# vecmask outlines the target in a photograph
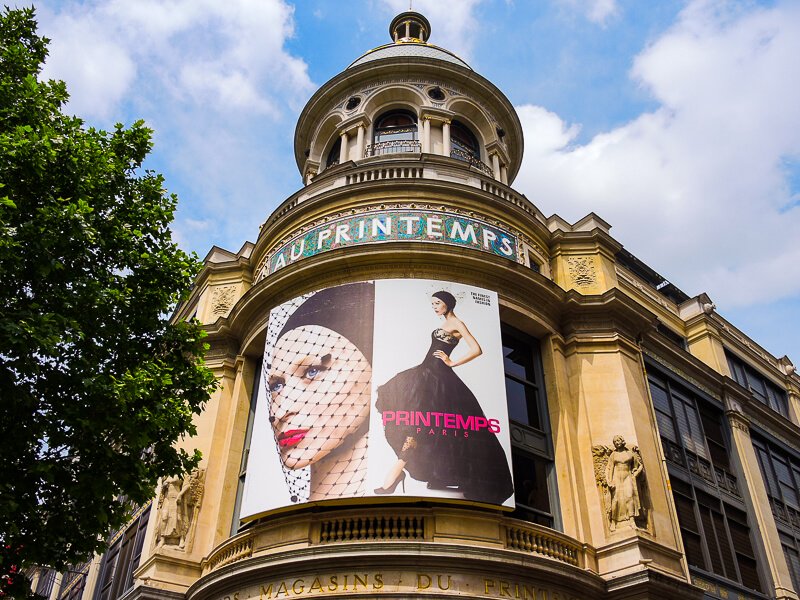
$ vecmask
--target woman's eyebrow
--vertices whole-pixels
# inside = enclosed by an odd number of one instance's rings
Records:
[[[290,364],[290,371],[292,375],[297,375],[299,371],[303,370],[309,366],[313,365],[319,358],[315,355],[308,354],[306,355],[299,356]]]

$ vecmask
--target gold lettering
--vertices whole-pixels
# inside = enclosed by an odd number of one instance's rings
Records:
[[[541,588],[537,588],[537,591],[540,596],[540,600],[548,600],[548,591],[545,589]]]
[[[511,595],[509,591],[509,583],[505,581],[501,581],[500,584],[500,595],[501,597],[506,596],[511,597]]]
[[[273,597],[272,596],[273,587],[271,583],[266,589],[263,585],[261,586],[260,587],[260,600],[263,600],[264,596],[269,599]]]
[[[442,575],[437,575],[437,584],[439,589],[442,590],[446,590],[450,589],[451,583],[451,576],[447,574],[447,586],[443,588],[442,581]]]
[[[425,574],[417,574],[417,589],[428,589],[431,585],[432,580],[431,577]],[[423,585],[423,578],[426,580]]]
[[[336,575],[332,575],[329,579],[329,583],[328,588],[329,591],[336,591],[338,588],[338,579]]]
[[[344,579],[344,583],[343,590],[347,591],[348,581],[348,575],[345,574]]]
[[[354,591],[357,591],[357,587],[359,583],[365,587],[366,588],[368,584],[369,575],[365,573],[364,575],[364,579],[361,579],[358,574],[354,574],[354,588],[353,586]]]
[[[530,588],[526,585],[523,584],[523,597],[522,595],[523,600],[527,600],[529,598],[532,600],[536,600],[536,594],[535,589],[531,588]]]
[[[485,594],[489,594],[490,592],[490,587],[494,588],[495,584],[493,580],[487,579],[484,580],[485,584]]]
[[[320,580],[317,576],[315,578],[311,585],[309,589],[309,592],[316,590],[322,592],[324,591]]]
[[[305,589],[304,580],[302,579],[298,579],[293,582],[292,587],[292,591],[296,594],[302,594]],[[297,587],[299,583],[299,589],[298,591]]]
[[[374,573],[374,578],[373,589],[382,589],[383,585],[384,585],[382,575],[381,573],[376,573],[375,575]]]
[[[285,582],[281,581],[281,582],[276,591],[276,598],[282,594],[289,595],[289,592]]]
[[[239,592],[235,592],[233,596],[233,600],[239,600]]]

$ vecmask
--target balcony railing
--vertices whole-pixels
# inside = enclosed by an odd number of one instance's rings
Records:
[[[493,170],[490,166],[482,162],[482,161],[466,151],[456,148],[452,148],[450,153],[451,157],[468,163],[489,176],[494,176]]]
[[[430,549],[438,542],[450,544],[457,543],[469,545],[490,543],[494,548],[538,556],[581,569],[597,570],[591,554],[585,545],[562,533],[546,527],[520,520],[470,512],[469,518],[480,525],[474,533],[460,526],[458,520],[453,518],[453,508],[422,509],[389,507],[334,510],[322,514],[302,513],[275,518],[257,525],[226,541],[212,551],[203,564],[204,575],[231,564],[291,548],[302,553],[313,547],[335,546],[340,552],[346,544],[356,544],[362,549],[368,544],[418,543],[426,545]],[[493,531],[497,537],[491,539],[481,532]]]
[[[365,151],[365,157],[378,156],[399,153],[421,153],[421,142],[417,140],[388,140],[367,145]]]

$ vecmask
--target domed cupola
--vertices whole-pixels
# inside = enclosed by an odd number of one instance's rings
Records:
[[[397,15],[392,21],[389,27],[390,34],[396,43],[421,42],[426,42],[430,34],[430,24],[426,18],[419,13],[413,11],[409,11]]]
[[[502,92],[454,53],[429,43],[431,26],[427,18],[413,10],[396,15],[389,27],[391,42],[367,52],[320,88],[309,101],[300,115],[295,134],[296,161],[307,185],[336,174],[341,177],[346,165],[352,168],[400,160],[420,160],[426,165],[423,177],[440,178],[447,172],[462,173],[456,177],[471,177],[472,185],[479,187],[484,177],[509,185],[519,170],[523,148],[522,129],[514,108]]]

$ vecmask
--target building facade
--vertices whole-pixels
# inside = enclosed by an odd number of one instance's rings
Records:
[[[156,599],[231,600],[307,597],[378,598],[520,598],[542,600],[681,598],[796,599],[800,584],[800,381],[789,358],[776,359],[718,314],[708,295],[689,297],[628,251],[609,234],[609,225],[593,213],[572,224],[545,214],[510,186],[522,165],[523,131],[513,107],[501,91],[452,53],[429,43],[430,23],[419,13],[405,12],[390,23],[391,42],[361,56],[312,95],[299,117],[293,149],[305,185],[267,217],[256,241],[235,252],[212,248],[190,298],[174,318],[199,318],[209,333],[208,363],[222,383],[197,423],[198,435],[186,443],[203,451],[202,467],[190,476],[165,480],[150,505],[139,508],[129,526],[110,537],[108,553],[65,574],[37,573],[32,583],[44,596],[79,600]]]

